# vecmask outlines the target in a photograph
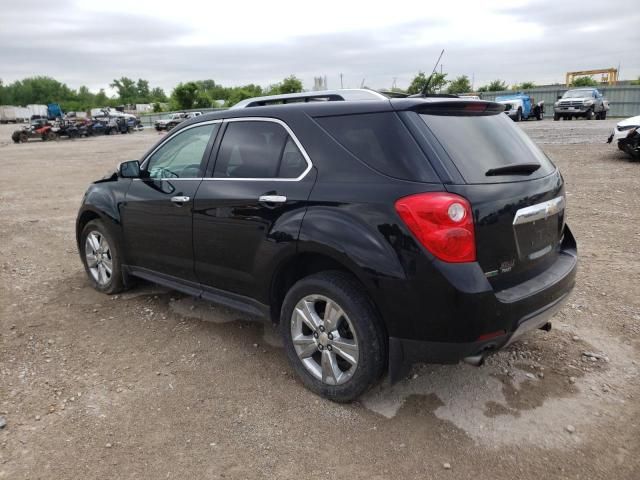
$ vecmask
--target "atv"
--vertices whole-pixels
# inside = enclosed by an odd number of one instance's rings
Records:
[[[29,126],[25,126],[20,129],[13,132],[12,139],[15,143],[26,143],[31,138],[39,138],[45,141],[54,140],[58,138],[57,130],[49,123],[47,119],[39,118],[34,118]]]

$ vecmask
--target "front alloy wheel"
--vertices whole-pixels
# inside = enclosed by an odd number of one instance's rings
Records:
[[[358,365],[359,349],[353,326],[345,312],[338,303],[322,295],[308,295],[299,301],[294,310],[291,322],[291,336],[295,350],[300,360],[309,373],[319,380],[328,385],[338,385],[343,384],[351,378]]]
[[[113,261],[109,244],[105,237],[99,231],[93,230],[87,236],[85,242],[85,256],[88,269],[95,282],[101,286],[107,286],[111,280],[113,273]]]
[[[124,282],[126,275],[122,270],[120,249],[119,245],[101,220],[96,219],[87,223],[82,230],[79,241],[81,259],[92,285],[97,290],[109,294],[121,292],[127,287]]]

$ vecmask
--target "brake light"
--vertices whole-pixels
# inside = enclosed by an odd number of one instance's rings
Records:
[[[471,206],[465,198],[453,194],[440,192],[416,194],[396,200],[395,207],[397,212],[410,230],[424,247],[440,260],[453,263],[472,262],[476,260],[476,252],[474,228]]]

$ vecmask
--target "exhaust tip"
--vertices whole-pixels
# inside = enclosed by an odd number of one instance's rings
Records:
[[[462,360],[466,363],[470,365],[478,367],[484,364],[484,355],[480,354],[479,355],[475,355],[466,357]]]

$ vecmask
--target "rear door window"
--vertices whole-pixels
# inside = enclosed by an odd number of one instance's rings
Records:
[[[391,112],[360,114],[342,116],[320,117],[315,119],[328,133],[354,156],[372,168],[386,175],[400,179],[424,182],[432,182],[437,181],[429,163],[413,137],[395,113]]]
[[[555,166],[530,138],[504,114],[500,113],[492,115],[470,116],[440,115],[421,114],[420,116],[442,146],[467,183],[495,183],[540,178],[555,172]],[[528,175],[487,176],[485,172],[503,165],[534,163],[540,164],[540,168]]]
[[[229,123],[221,143],[213,174],[214,178],[258,178],[263,179],[275,178],[294,179],[302,175],[307,168],[307,161],[294,141],[282,125],[271,121],[235,121]]]

